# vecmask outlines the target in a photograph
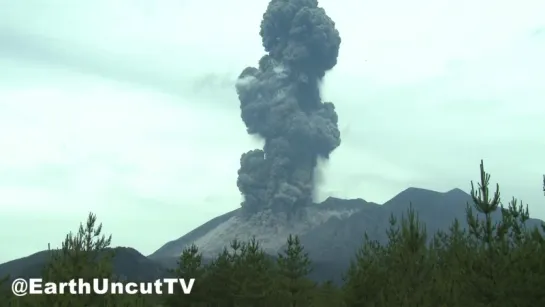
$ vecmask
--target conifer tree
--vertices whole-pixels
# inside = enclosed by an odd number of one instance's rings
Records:
[[[235,275],[235,281],[236,289],[235,300],[236,306],[244,307],[263,306],[268,306],[272,299],[274,280],[274,268],[273,263],[269,256],[265,254],[257,240],[254,237],[247,242],[244,242],[241,246],[241,251],[240,256],[234,258],[233,264]]]
[[[307,277],[311,270],[311,262],[307,252],[305,252],[298,236],[293,236],[290,234],[287,240],[287,245],[283,253],[278,253],[277,264],[279,272],[279,291],[281,296],[287,300],[287,306],[295,307],[302,306],[308,306],[312,298],[313,284]]]
[[[456,218],[447,232],[441,231],[437,232],[434,237],[430,247],[430,261],[434,261],[435,268],[431,280],[431,287],[430,294],[434,295],[436,299],[440,299],[443,306],[462,306],[472,303],[467,301],[467,297],[465,289],[467,282],[467,261],[470,256],[473,249],[471,245],[467,231],[461,227],[460,221]]]
[[[499,184],[496,184],[496,190],[492,194],[489,188],[490,180],[490,174],[485,172],[483,162],[481,159],[480,170],[480,182],[476,189],[472,180],[471,185],[471,194],[473,205],[467,204],[467,220],[469,228],[469,233],[480,243],[473,251],[470,267],[468,271],[471,285],[467,290],[475,291],[474,296],[477,306],[486,306],[500,303],[505,295],[501,292],[505,290],[506,285],[498,285],[506,278],[500,275],[505,274],[506,264],[506,257],[502,257],[506,245],[504,240],[508,225],[494,222],[492,214],[501,208],[501,199],[500,195]],[[473,209],[485,216],[481,217],[475,215]]]
[[[238,277],[235,271],[234,264],[240,255],[241,242],[235,239],[230,244],[230,249],[224,248],[222,252],[207,266],[207,280],[210,280],[207,283],[206,292],[207,300],[212,307],[221,307],[219,306],[231,307],[235,307],[235,296],[238,291],[236,284],[236,278]]]
[[[496,190],[491,196],[489,188],[490,174],[485,172],[483,162],[481,159],[480,170],[480,182],[476,190],[473,181],[471,181],[471,195],[473,202],[473,207],[468,204],[467,213],[467,219],[469,226],[470,233],[475,237],[483,242],[488,250],[493,245],[494,231],[497,225],[493,224],[492,214],[497,211],[501,204],[501,200],[499,188],[499,184],[496,184]],[[479,220],[479,218],[474,215],[473,208],[479,213],[484,214],[484,221]]]
[[[387,280],[383,278],[383,256],[385,252],[384,246],[376,240],[371,240],[365,232],[363,243],[352,261],[348,270],[343,277],[343,295],[345,303],[347,307],[369,306],[376,306],[377,297],[381,291],[386,291]],[[395,220],[392,216],[389,222],[395,224]]]
[[[184,248],[177,262],[177,267],[172,272],[176,278],[185,278],[188,282],[191,277],[195,279],[191,294],[187,295],[181,292],[181,289],[175,288],[175,294],[165,296],[165,306],[182,307],[203,306],[206,299],[206,295],[203,287],[206,286],[205,275],[206,272],[203,263],[202,255],[199,251],[196,245],[192,244],[191,246]]]
[[[44,269],[43,276],[43,281],[64,282],[74,279],[82,279],[87,282],[91,283],[93,278],[108,278],[111,282],[114,276],[113,273],[112,261],[114,254],[110,248],[111,236],[107,237],[102,233],[102,224],[97,224],[97,219],[95,214],[89,213],[85,226],[81,223],[77,234],[71,232],[66,236],[61,248],[57,250],[51,250],[50,259]],[[47,295],[41,296],[44,306],[46,305],[62,307],[99,305],[104,306],[110,306],[115,303],[114,296],[104,295],[96,295],[92,293],[84,296],[70,295]]]
[[[430,286],[429,282],[433,275],[434,267],[430,260],[430,254],[426,244],[426,231],[411,206],[408,211],[407,216],[402,216],[401,225],[397,225],[397,219],[391,214],[390,221],[390,226],[387,232],[389,242],[384,245],[370,239],[365,235],[364,245],[360,249],[345,278],[344,290],[346,306],[422,306],[433,305],[432,298],[429,294]]]
[[[385,265],[388,266],[387,273],[383,278],[388,280],[387,289],[397,294],[385,294],[380,297],[379,301],[389,304],[396,304],[406,306],[421,306],[429,304],[433,306],[432,298],[430,295],[430,282],[432,273],[435,268],[427,246],[427,234],[425,226],[419,220],[418,215],[410,204],[407,215],[402,215],[399,230],[394,238],[390,235],[390,240],[386,247],[386,252],[384,256]]]

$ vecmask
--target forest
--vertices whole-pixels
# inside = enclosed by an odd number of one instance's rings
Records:
[[[31,295],[16,297],[10,292],[10,276],[3,277],[0,287],[0,306],[37,306],[74,307],[85,306],[108,307],[138,306],[215,307],[388,307],[485,307],[508,307],[545,306],[545,224],[540,229],[525,227],[529,216],[528,207],[514,197],[504,204],[500,195],[499,185],[493,186],[481,161],[480,178],[476,183],[471,182],[472,203],[467,205],[467,229],[461,227],[459,221],[454,220],[449,231],[429,234],[412,208],[399,220],[391,216],[387,245],[369,239],[362,233],[362,246],[354,256],[351,266],[344,274],[344,282],[340,285],[330,282],[317,283],[308,278],[312,265],[310,257],[296,235],[288,236],[285,250],[275,257],[265,254],[256,240],[245,242],[234,241],[210,263],[205,264],[197,246],[188,246],[178,259],[178,267],[170,273],[181,278],[196,278],[191,294],[139,295]],[[92,212],[76,233],[68,233],[60,248],[51,251],[51,259],[43,269],[42,277],[44,281],[65,281],[77,278],[88,280],[95,278],[117,279],[112,270],[111,235],[102,234],[102,225]],[[498,211],[503,215],[500,223],[492,221],[491,214]]]

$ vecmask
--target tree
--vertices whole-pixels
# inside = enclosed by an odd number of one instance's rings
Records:
[[[504,216],[503,223],[494,222],[492,214],[496,212],[501,206],[501,200],[499,184],[496,184],[495,192],[491,193],[489,188],[490,180],[490,174],[485,172],[483,162],[481,159],[480,170],[480,182],[477,189],[471,181],[471,196],[473,201],[473,205],[467,204],[467,219],[470,235],[480,243],[475,246],[469,267],[468,273],[471,286],[467,289],[474,292],[477,306],[486,306],[493,305],[511,300],[503,291],[507,291],[508,285],[500,284],[506,281],[507,273],[510,268],[506,256],[509,251],[509,243],[506,239],[507,232],[512,225],[508,222],[509,218],[505,209],[502,212]],[[485,216],[482,218],[475,215],[473,209]]]
[[[89,213],[85,226],[81,222],[77,234],[70,232],[65,238],[59,250],[51,250],[50,259],[44,269],[43,276],[43,281],[64,282],[80,278],[90,283],[93,278],[106,278],[114,280],[112,261],[115,253],[110,249],[111,239],[111,235],[107,237],[102,234],[102,224],[97,224],[97,218],[93,213]],[[68,295],[49,295],[41,296],[44,305],[59,306],[75,306],[94,305],[109,306],[114,303],[114,297],[106,295],[97,295],[93,294],[82,296]]]
[[[313,284],[307,277],[311,270],[311,262],[309,257],[301,243],[298,236],[293,236],[290,234],[287,240],[287,246],[283,252],[278,254],[277,265],[279,272],[279,289],[280,293],[287,301],[287,306],[308,306],[312,298]]]
[[[384,277],[384,259],[383,257],[386,253],[385,246],[376,240],[371,240],[367,233],[363,233],[364,239],[361,247],[356,254],[343,278],[343,294],[345,303],[347,307],[371,306],[377,306],[378,296],[384,291],[386,291],[387,281]],[[396,220],[392,215],[390,221],[390,235],[398,235],[395,228]]]
[[[233,258],[234,277],[235,301],[236,306],[244,307],[263,306],[269,306],[273,300],[274,274],[274,264],[268,255],[262,249],[258,241],[254,237],[248,241],[242,244],[240,249],[241,251],[239,256]]]
[[[541,234],[537,228],[527,229],[526,224],[529,218],[528,208],[514,198],[506,206],[502,205],[498,183],[495,191],[492,195],[489,190],[490,174],[485,172],[482,160],[479,171],[481,179],[476,190],[472,182],[472,191],[473,207],[468,204],[467,217],[469,227],[471,252],[468,256],[464,271],[467,282],[465,293],[474,300],[472,306],[535,306],[545,302],[545,294],[539,289],[545,282],[544,246]],[[495,211],[501,212],[501,220],[494,222],[492,216]],[[474,215],[473,209],[484,215],[484,219]]]
[[[165,298],[165,306],[181,307],[188,306],[202,306],[206,299],[206,294],[203,289],[206,285],[205,277],[206,271],[203,262],[202,255],[199,251],[196,245],[192,244],[191,246],[184,248],[177,262],[177,268],[171,271],[178,278],[184,278],[188,281],[191,277],[195,279],[194,285],[192,289],[191,295],[186,295],[181,293],[181,289],[176,288],[176,293],[172,295],[167,295]]]
[[[376,300],[381,304],[404,306],[426,306],[435,304],[434,297],[430,292],[433,273],[435,269],[435,260],[427,245],[427,234],[425,226],[419,220],[418,215],[410,204],[407,215],[401,215],[401,222],[397,230],[393,230],[395,223],[393,223],[389,232],[389,241],[384,250],[382,263],[387,269],[382,271],[384,276],[379,277],[386,281],[386,293],[384,290],[380,291]]]
[[[472,303],[474,301],[468,299],[466,288],[467,282],[467,262],[471,257],[471,251],[475,248],[471,241],[468,233],[460,224],[459,220],[455,219],[447,232],[441,231],[436,233],[431,243],[430,250],[430,261],[434,261],[435,268],[431,280],[431,289],[430,293],[445,306],[464,306]]]
[[[207,300],[210,304],[210,306],[219,306],[231,307],[235,306],[235,295],[236,291],[234,283],[236,276],[235,274],[234,263],[239,256],[241,244],[239,240],[233,240],[230,244],[230,251],[226,248],[207,266],[207,281],[206,292]]]

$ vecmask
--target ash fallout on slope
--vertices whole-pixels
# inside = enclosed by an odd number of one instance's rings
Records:
[[[340,133],[338,127],[338,119],[333,103],[321,101],[319,86],[326,72],[336,66],[341,39],[333,21],[327,15],[323,8],[318,7],[318,0],[271,0],[263,16],[260,33],[266,54],[260,59],[258,67],[246,67],[237,80],[236,89],[240,100],[241,116],[250,135],[258,135],[265,140],[264,148],[249,151],[241,156],[237,184],[244,197],[242,205],[244,211],[252,213],[268,208],[278,211],[293,212],[298,208],[312,203],[314,184],[314,172],[319,157],[327,159],[332,151],[340,145]]]

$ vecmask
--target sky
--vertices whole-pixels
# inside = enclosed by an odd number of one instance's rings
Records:
[[[259,35],[259,24],[268,2],[264,0],[92,0],[0,0],[0,263],[45,249],[49,243],[56,248],[70,230],[74,232],[91,211],[96,214],[106,234],[113,234],[113,245],[132,246],[146,255],[214,217],[240,207],[241,196],[235,183],[241,153],[262,146],[262,141],[245,133],[234,85],[237,76],[246,66],[255,66],[264,53]],[[382,203],[410,186],[445,192],[457,187],[469,191],[471,180],[478,180],[480,159],[492,176],[492,183],[499,182],[505,202],[515,195],[529,205],[532,216],[545,219],[544,197],[541,186],[545,165],[545,117],[545,30],[545,1],[441,0],[320,0],[343,38],[337,66],[324,78],[322,97],[336,105],[343,143],[320,168],[324,179],[317,188],[317,202],[328,197],[357,198]]]

